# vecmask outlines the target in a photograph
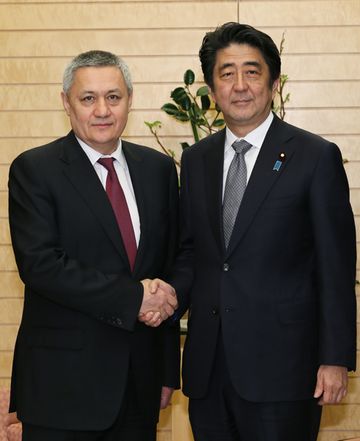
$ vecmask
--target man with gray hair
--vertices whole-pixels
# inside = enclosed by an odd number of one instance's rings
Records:
[[[151,291],[150,280],[156,277],[165,277],[175,255],[177,238],[177,175],[173,161],[159,152],[121,139],[132,103],[132,85],[128,66],[117,56],[105,51],[89,51],[74,58],[65,70],[62,97],[64,108],[69,117],[72,129],[69,134],[46,145],[26,151],[14,160],[9,174],[9,214],[12,242],[20,276],[25,284],[24,310],[15,348],[12,381],[10,411],[15,412],[23,425],[23,441],[155,441],[159,408],[168,405],[173,388],[179,387],[179,328],[162,322],[172,315],[177,306],[176,292],[166,283],[155,292]],[[154,319],[152,328],[144,325],[139,319],[147,311]]]

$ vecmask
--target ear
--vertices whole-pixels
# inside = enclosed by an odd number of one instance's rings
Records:
[[[275,95],[279,85],[280,79],[281,78],[279,78],[275,80],[272,86],[272,96],[274,100]]]
[[[209,85],[208,88],[208,89],[211,97],[215,104],[216,104],[216,97],[215,93],[210,87]]]
[[[128,113],[130,112],[132,105],[133,95],[133,91],[130,95],[129,93],[128,106]]]
[[[61,94],[61,96],[63,104],[64,109],[67,115],[70,116],[70,104],[68,96],[62,91]]]

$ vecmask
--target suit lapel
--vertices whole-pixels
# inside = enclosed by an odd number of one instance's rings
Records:
[[[73,133],[71,132],[63,141],[63,150],[60,158],[66,165],[64,168],[64,173],[71,182],[75,189],[85,201],[90,209],[98,220],[111,241],[120,254],[128,264],[128,259],[111,205],[98,177],[94,169],[86,155],[78,143]]]
[[[238,244],[248,228],[261,205],[275,183],[280,177],[288,165],[293,154],[293,149],[292,144],[287,142],[292,136],[288,129],[288,125],[280,120],[275,116],[263,143],[247,186],[238,214],[227,252],[227,255],[231,254]],[[280,154],[285,153],[285,160],[281,161],[281,167],[277,170],[273,170],[277,160],[281,160]]]
[[[223,176],[224,151],[225,135],[225,129],[219,132],[208,139],[208,147],[203,156],[204,162],[204,174],[207,206],[210,224],[212,228],[214,236],[218,244],[220,250],[223,252],[224,248],[222,220],[222,198]]]

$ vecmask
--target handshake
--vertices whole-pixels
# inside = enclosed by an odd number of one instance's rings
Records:
[[[156,327],[169,317],[173,315],[178,306],[177,298],[175,290],[173,287],[160,279],[156,279],[152,280],[148,279],[141,280],[144,290],[143,299],[138,316],[138,320],[151,327]]]

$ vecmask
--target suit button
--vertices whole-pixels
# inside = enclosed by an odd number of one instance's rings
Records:
[[[224,263],[223,266],[223,271],[227,272],[228,270],[229,272],[230,265],[228,263]]]
[[[216,308],[213,308],[212,313],[214,315],[218,315],[218,308],[214,307]]]

